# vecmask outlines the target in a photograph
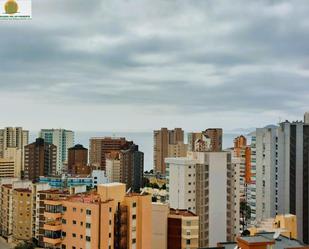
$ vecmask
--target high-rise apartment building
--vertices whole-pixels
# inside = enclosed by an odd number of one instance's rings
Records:
[[[278,165],[279,167],[278,160],[279,153],[278,140],[278,127],[267,127],[265,128],[260,128],[256,129],[256,139],[255,143],[256,151],[256,219],[261,220],[265,218],[274,217],[278,212],[278,195],[279,193],[277,188],[279,183],[278,180]]]
[[[272,127],[261,128],[256,130],[256,200],[256,217],[257,221],[274,217],[278,214],[283,214],[290,213],[297,216],[298,227],[297,227],[299,239],[305,243],[309,243],[309,206],[307,201],[309,198],[308,189],[309,184],[308,180],[309,164],[309,124],[302,122],[286,122],[281,123],[279,127],[270,126]]]
[[[120,152],[114,151],[106,155],[106,173],[108,178],[110,182],[118,182],[125,183],[128,189],[130,189],[135,192],[139,192],[143,185],[144,160],[144,153],[139,151],[138,145],[132,144],[128,148],[124,150],[118,151]]]
[[[68,159],[68,149],[74,146],[74,132],[69,130],[61,129],[42,129],[40,132],[39,137],[44,139],[46,143],[52,144],[56,146],[57,148],[57,156],[56,173],[59,174],[63,173],[63,165],[67,163]]]
[[[110,153],[114,151],[119,151],[125,149],[127,149],[134,142],[130,142],[125,139],[126,138],[102,137],[96,137],[90,139],[90,150],[89,155],[90,165],[96,167],[97,169],[106,170],[106,154]]]
[[[203,138],[203,133],[201,132],[190,132],[190,134],[189,132],[187,136],[188,144],[188,151],[195,151],[195,142],[198,140],[202,140]]]
[[[175,144],[169,144],[168,147],[168,153],[167,157],[186,157],[188,149],[188,145],[183,143],[184,142],[178,142]]]
[[[13,177],[20,177],[24,167],[24,146],[28,144],[29,138],[29,131],[24,130],[20,127],[7,127],[3,129],[0,129],[0,159],[5,159],[3,160],[2,169],[3,169],[5,163],[3,162],[5,161],[9,164],[12,166],[13,161],[14,163],[14,173]]]
[[[247,203],[247,187],[251,182],[251,150],[250,146],[247,145],[247,141],[246,137],[241,135],[241,136],[237,137],[234,139],[233,156],[232,160],[235,159],[240,165],[240,176],[239,174],[240,180],[239,178],[240,184],[240,191],[241,201],[246,201]]]
[[[173,130],[169,130],[166,128],[161,128],[161,130],[155,130],[154,133],[154,149],[153,147],[154,155],[154,170],[158,173],[165,174],[166,168],[165,160],[168,156],[169,145],[175,145],[179,143],[184,143],[184,131],[180,128],[176,128]]]
[[[131,189],[134,192],[139,192],[143,185],[144,162],[144,153],[140,151],[139,150],[138,145],[132,144],[129,148],[125,150],[121,150],[120,154],[121,172],[121,181],[122,183],[126,183],[127,189]]]
[[[167,183],[168,199],[171,208],[178,209],[183,209],[191,211],[199,216],[199,247],[215,246],[218,241],[222,241],[231,240],[235,238],[238,232],[234,227],[235,221],[239,222],[239,210],[235,209],[234,192],[234,180],[233,171],[231,163],[231,154],[228,152],[188,152],[187,158],[168,158],[165,160],[167,164]]]
[[[77,175],[86,175],[90,174],[90,168],[88,165],[88,149],[84,148],[83,146],[78,144],[73,147],[68,149],[68,159],[67,170],[68,174]]]
[[[43,138],[38,138],[35,142],[25,146],[25,162],[24,179],[38,181],[40,176],[51,176],[56,174],[57,154],[57,148],[55,145],[45,142]]]
[[[124,184],[118,183],[98,185],[98,191],[93,193],[72,195],[66,198],[60,199],[54,198],[45,200],[45,210],[44,239],[45,247],[76,248],[91,248],[106,249],[110,248],[121,249],[151,249],[151,219],[149,213],[151,210],[151,197],[147,195],[135,194],[126,194],[126,188]]]
[[[223,131],[221,128],[208,128],[210,129],[206,129],[203,133],[205,136],[211,139],[211,150],[214,152],[218,152],[222,151]]]
[[[24,146],[28,144],[29,140],[29,131],[23,130],[22,127],[7,127],[3,129],[0,129],[0,158],[4,158],[4,153],[7,148],[16,148],[22,150]]]

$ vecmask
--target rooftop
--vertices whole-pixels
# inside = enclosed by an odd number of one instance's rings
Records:
[[[261,232],[255,236],[245,237],[240,237],[240,239],[249,243],[249,244],[260,243],[274,243],[272,248],[275,249],[281,249],[298,248],[309,249],[309,247],[305,246],[300,242],[296,240],[288,238],[288,237],[281,235],[276,239],[274,239],[274,232]],[[221,243],[220,241],[219,246],[223,249],[234,249],[237,244],[236,242],[227,242]]]
[[[51,189],[47,190],[42,190],[37,192],[39,193],[54,194],[69,194],[69,191],[65,189],[66,190],[60,189]]]
[[[12,188],[12,184],[3,184],[2,186],[6,188]]]
[[[17,189],[13,189],[18,192],[32,193],[30,189],[24,188],[15,188]]]
[[[175,209],[171,208],[170,210],[170,214],[173,215],[178,215],[188,217],[197,217],[197,215],[190,211],[183,209]]]

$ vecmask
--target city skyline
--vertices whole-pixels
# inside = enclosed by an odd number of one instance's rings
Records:
[[[309,19],[307,15],[309,7],[305,0],[295,2],[262,0],[249,3],[243,0],[231,1],[159,1],[95,1],[90,4],[80,0],[56,1],[39,1],[33,4],[33,20],[1,25],[0,31],[4,38],[0,42],[0,46],[7,49],[0,51],[0,56],[7,59],[0,69],[2,98],[0,104],[5,105],[14,99],[14,105],[10,105],[10,111],[3,113],[1,127],[16,125],[37,130],[46,127],[64,127],[68,129],[91,131],[141,131],[152,130],[158,127],[181,127],[185,130],[201,130],[205,127],[221,127],[225,130],[238,128],[259,127],[278,122],[281,116],[293,121],[307,110],[308,94],[308,64],[309,38],[307,34]]]

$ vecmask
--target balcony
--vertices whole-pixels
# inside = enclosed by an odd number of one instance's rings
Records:
[[[53,245],[57,245],[61,244],[62,240],[61,238],[54,238],[56,239],[44,237],[43,240],[43,242],[49,244]]]
[[[48,244],[55,245],[59,245],[62,241],[61,235],[61,231],[60,230],[58,231],[53,231],[45,230],[44,233],[43,242]]]
[[[44,215],[44,217],[48,219],[53,220],[59,219],[63,216],[62,215],[61,213],[56,213],[46,212],[45,210]]]
[[[51,221],[53,222],[48,222],[45,224],[44,224],[43,228],[44,230],[53,231],[61,231],[62,227],[62,225],[60,221]]]

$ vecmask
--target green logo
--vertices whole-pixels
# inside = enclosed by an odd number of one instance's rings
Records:
[[[18,5],[16,1],[14,0],[9,0],[5,3],[4,10],[5,8],[5,13],[8,14],[14,14],[18,12]]]

